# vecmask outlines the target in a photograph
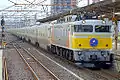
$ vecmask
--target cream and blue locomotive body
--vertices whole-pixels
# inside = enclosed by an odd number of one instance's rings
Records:
[[[113,58],[113,54],[111,53],[112,45],[112,34],[111,29],[112,25],[112,21],[104,20],[106,21],[100,20],[88,19],[90,20],[82,20],[69,22],[55,23],[43,23],[34,27],[29,27],[18,29],[10,29],[11,33],[15,34],[20,37],[24,38],[30,42],[50,51],[53,53],[65,58],[69,60],[79,64],[86,67],[108,67],[108,68],[112,66]]]
[[[52,52],[57,54],[61,56],[66,58],[67,59],[75,62],[85,66],[86,67],[110,67],[112,64],[113,58],[113,54],[111,53],[112,45],[112,34],[111,29],[112,23],[111,21],[95,20],[79,20],[81,21],[76,21],[72,22],[64,23],[53,24],[52,30],[51,33],[51,44],[50,48]]]

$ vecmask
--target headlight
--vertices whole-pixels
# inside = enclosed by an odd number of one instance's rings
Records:
[[[82,23],[85,24],[86,22],[87,21],[83,20]]]
[[[107,22],[103,20],[102,23],[105,24]]]

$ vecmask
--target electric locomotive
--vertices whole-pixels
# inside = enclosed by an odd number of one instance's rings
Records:
[[[85,67],[95,67],[106,68],[110,68],[112,65],[113,59],[113,55],[111,51],[112,47],[112,32],[111,28],[112,30],[112,21],[107,20],[109,19],[102,20],[90,19],[85,19],[87,20],[83,20],[68,22],[61,23],[61,22],[52,24],[50,32],[51,32],[51,37],[50,42],[51,42],[48,46],[48,50],[52,51],[52,52],[57,54],[58,55],[63,57],[76,63],[80,63],[78,64],[81,65]]]

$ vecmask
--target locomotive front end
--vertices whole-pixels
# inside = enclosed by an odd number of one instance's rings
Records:
[[[73,27],[72,46],[71,44],[71,46],[74,51],[74,55],[75,61],[80,63],[86,67],[97,67],[110,68],[112,65],[113,58],[113,54],[111,53],[112,45],[112,34],[111,29],[112,25],[112,21],[95,20],[85,20],[84,23],[81,19],[81,21],[76,21],[72,27]]]

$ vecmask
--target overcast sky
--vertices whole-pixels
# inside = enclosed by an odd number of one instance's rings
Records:
[[[13,5],[10,1],[6,0],[2,0],[0,3],[0,10],[5,8],[11,5]],[[82,0],[84,1],[80,2],[79,6],[81,7],[82,6],[87,5],[87,0]],[[14,2],[27,3],[26,1],[22,0],[10,0]],[[50,3],[50,0],[47,0],[47,3]],[[29,0],[27,0],[31,2],[35,0]],[[43,1],[41,0],[36,0],[37,1]]]
[[[7,0],[2,0],[0,3],[0,10],[6,8],[8,6],[12,5],[12,3],[11,3]]]

